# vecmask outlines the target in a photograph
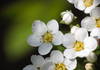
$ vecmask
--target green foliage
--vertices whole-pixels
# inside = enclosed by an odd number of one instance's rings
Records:
[[[96,55],[100,55],[100,47],[99,45],[95,51],[94,51]]]

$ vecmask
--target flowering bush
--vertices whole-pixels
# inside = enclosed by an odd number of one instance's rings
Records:
[[[43,22],[39,20],[34,21],[32,25],[32,30],[33,34],[28,38],[28,44],[33,47],[37,47],[38,48],[38,52],[36,52],[40,54],[36,55],[32,55],[31,60],[32,64],[27,66],[22,69],[25,70],[75,70],[73,69],[80,70],[85,70],[83,69],[89,70],[93,70],[93,63],[95,63],[97,59],[96,53],[98,50],[98,45],[99,45],[97,40],[100,39],[100,7],[96,7],[100,4],[100,0],[68,0],[68,2],[74,4],[75,8],[80,9],[78,10],[84,11],[87,15],[87,12],[90,16],[85,17],[81,22],[81,24],[73,24],[74,20],[77,20],[76,16],[70,11],[68,11],[68,10],[61,13],[61,18],[62,18],[61,22],[58,23],[55,19],[51,20],[46,24]],[[59,30],[61,24],[66,25],[67,25],[70,27],[70,31],[68,33],[66,30],[65,34],[63,30]],[[43,56],[46,55],[48,56]],[[64,29],[63,27],[62,29]]]

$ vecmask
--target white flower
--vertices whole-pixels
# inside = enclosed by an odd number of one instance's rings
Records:
[[[95,62],[97,59],[97,57],[95,53],[91,52],[92,53],[88,53],[90,54],[86,57],[89,62]]]
[[[73,30],[75,31],[72,35],[72,33],[65,34],[63,44],[63,46],[67,48],[66,50],[65,48],[64,55],[65,57],[71,59],[78,57],[84,57],[88,56],[90,52],[94,51],[97,47],[97,40],[95,38],[91,37],[88,36],[88,33],[86,29],[84,28],[79,28],[77,29],[75,30],[77,31]]]
[[[59,50],[55,50],[53,51],[52,51],[50,55],[50,59],[49,62],[48,62],[45,64],[44,65],[41,69],[42,70],[72,70],[76,68],[77,64],[77,63],[76,59],[70,60],[66,58],[65,59],[62,53],[63,52],[57,51]]]
[[[74,14],[70,11],[67,10],[67,11],[62,12],[61,14],[62,18],[62,22],[64,22],[66,24],[70,24],[73,20],[75,18]]]
[[[62,44],[63,35],[61,31],[59,31],[59,26],[57,21],[56,20],[52,20],[47,23],[47,25],[43,22],[38,20],[34,22],[32,26],[33,33],[28,39],[29,46],[30,45],[34,47],[39,47],[38,50],[38,51],[41,55],[45,55],[48,54],[53,47],[53,43],[54,45],[58,45]]]
[[[98,38],[100,39],[100,12],[99,14],[100,10],[100,7],[97,7],[93,9],[90,14],[91,16],[90,17],[86,17],[82,20],[81,25],[82,27],[88,29],[86,30],[91,31],[91,34],[89,34],[93,37]]]
[[[45,63],[45,61],[43,57],[39,55],[32,55],[31,60],[32,64],[31,65],[27,65],[27,66],[22,69],[24,70],[37,70],[41,68]]]
[[[99,14],[100,10],[100,7],[97,7],[93,9],[90,14],[91,16],[90,17],[86,17],[81,21],[81,25],[82,27],[88,29],[86,30],[91,31],[95,28],[100,28],[100,12]]]
[[[67,0],[71,3],[74,4],[75,8],[79,9],[80,10],[85,12],[86,13],[90,13],[92,9],[93,9],[100,4],[100,0]]]

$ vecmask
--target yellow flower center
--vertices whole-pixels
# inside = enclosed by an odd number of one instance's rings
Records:
[[[48,32],[43,35],[43,40],[45,43],[52,42],[53,36],[50,32]]]
[[[88,7],[92,6],[94,1],[95,0],[83,0],[85,6]]]
[[[78,41],[76,41],[74,45],[74,50],[76,51],[80,51],[84,49],[84,44],[82,42]]]
[[[56,64],[56,66],[55,70],[67,70],[64,64]]]
[[[100,18],[98,19],[96,19],[96,27],[100,28]]]

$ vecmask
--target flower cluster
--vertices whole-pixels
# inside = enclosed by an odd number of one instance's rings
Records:
[[[86,67],[88,67],[94,64],[91,64],[92,63],[96,61],[97,57],[95,53],[94,52],[97,48],[98,44],[97,39],[100,39],[100,7],[96,7],[100,4],[100,0],[68,0],[69,3],[74,4],[75,8],[79,9],[79,10],[83,11],[87,14],[88,12],[89,16],[84,17],[80,24],[77,24],[80,26],[71,25],[73,20],[76,20],[76,16],[71,12],[73,11],[68,11],[68,10],[61,13],[61,17],[62,19],[60,23],[64,25],[70,25],[72,26],[71,27],[70,31],[65,33],[65,34],[59,29],[60,27],[58,22],[54,19],[50,20],[46,25],[43,21],[38,20],[34,21],[32,25],[32,30],[33,34],[29,36],[28,40],[28,44],[33,47],[38,47],[38,55],[33,55],[31,56],[31,60],[32,64],[27,66],[22,69],[25,70],[73,70],[78,67],[77,66],[78,61],[77,60],[78,58],[83,59],[81,58],[86,58],[87,61],[90,62],[90,64],[89,63],[85,66],[83,67],[87,69],[85,70],[90,70],[90,69]],[[45,57],[44,59],[44,55],[46,55],[49,57]],[[58,48],[63,48],[63,52],[61,49]],[[91,70],[94,69],[91,66]],[[56,51],[55,49],[56,47]]]

